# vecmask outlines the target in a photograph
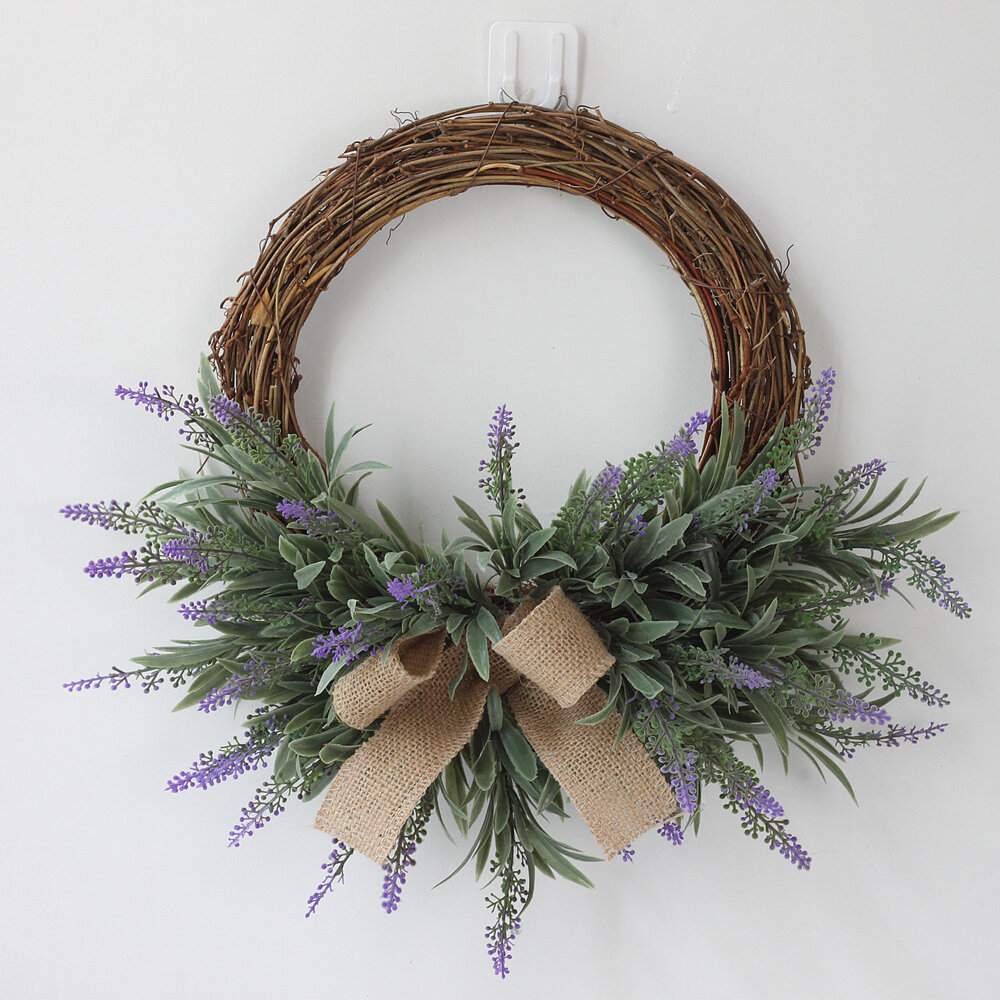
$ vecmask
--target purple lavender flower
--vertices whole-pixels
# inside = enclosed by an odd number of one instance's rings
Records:
[[[117,501],[113,500],[109,502],[67,504],[58,513],[71,520],[99,526],[107,530],[117,530],[119,517],[129,505],[126,503],[120,506]]]
[[[662,826],[658,827],[657,832],[675,846],[680,846],[683,841],[683,832],[679,823],[668,819]]]
[[[361,641],[362,633],[362,622],[355,623],[351,622],[331,631],[328,635],[313,639],[312,655],[317,659],[321,660],[332,659],[346,664],[359,657],[371,648]]]
[[[442,592],[438,582],[433,579],[421,586],[421,580],[430,577],[431,573],[425,565],[421,565],[414,573],[394,578],[387,586],[387,592],[404,608],[411,600],[418,606],[422,605],[435,614],[439,614],[443,601],[447,599]]]
[[[901,544],[897,551],[903,563],[912,571],[906,582],[935,602],[938,606],[947,610],[963,619],[971,616],[971,607],[962,597],[954,585],[952,577],[946,575],[947,567],[942,561],[924,552],[916,541]]]
[[[870,582],[867,586],[866,595],[863,599],[866,604],[873,600],[886,597],[893,590],[895,583],[895,578],[888,574],[883,574],[879,580]]]
[[[308,512],[311,510],[305,502],[299,499],[282,499],[276,506],[277,513],[287,521],[303,520],[308,516]]]
[[[244,672],[232,674],[223,684],[207,693],[198,703],[198,711],[211,712],[245,698],[252,697],[255,692],[266,686],[269,681],[272,664],[251,659],[244,666]]]
[[[244,412],[238,402],[222,394],[213,397],[209,402],[210,413],[222,425],[228,427],[233,421],[245,416]]]
[[[653,712],[659,713],[667,719],[671,720],[676,718],[680,708],[680,703],[673,695],[669,695],[664,703],[661,699],[653,697],[650,701],[650,707]]]
[[[310,507],[303,501],[296,499],[283,499],[277,505],[276,509],[278,514],[288,522],[289,526],[304,531],[308,536],[329,535],[340,526],[337,513],[317,507]]]
[[[777,819],[784,816],[784,810],[780,803],[757,779],[748,776],[747,780],[742,780],[731,788],[731,799],[738,805],[746,809],[750,809],[765,816]]]
[[[644,536],[646,532],[645,530],[648,526],[648,522],[641,516],[637,515],[627,520],[627,526],[629,529],[634,530],[637,536]]]
[[[131,673],[114,668],[112,673],[104,675],[99,674],[91,677],[64,683],[63,688],[73,692],[100,688],[104,682],[108,681],[111,690],[117,690],[122,687],[130,689],[132,677]],[[160,686],[157,682],[156,687]]]
[[[505,978],[510,971],[509,966],[514,939],[521,927],[521,916],[530,896],[527,880],[521,872],[528,861],[520,845],[515,845],[505,863],[492,862],[491,871],[499,879],[499,890],[487,898],[487,906],[496,918],[494,923],[486,928],[487,953],[492,960],[495,975]]]
[[[777,486],[780,477],[776,469],[772,468],[768,468],[757,477],[755,481],[762,486],[763,490],[766,494],[771,494]]]
[[[835,371],[832,367],[824,370],[821,375],[804,398],[800,415],[800,422],[809,432],[809,440],[803,443],[803,457],[807,458],[812,456],[820,446],[822,431],[828,421],[836,375]]]
[[[757,670],[739,661],[735,656],[731,656],[727,664],[720,659],[710,670],[710,675],[721,681],[749,690],[770,687],[773,682]]]
[[[696,758],[694,752],[688,752],[682,759],[678,754],[660,768],[661,772],[667,775],[676,795],[679,807],[686,813],[692,814],[698,810],[698,790],[696,765]]]
[[[489,427],[487,438],[490,453],[489,458],[481,461],[479,465],[479,472],[489,472],[479,482],[479,486],[484,490],[498,508],[502,510],[510,497],[514,495],[523,500],[523,491],[514,488],[511,483],[511,464],[514,451],[520,445],[513,439],[516,428],[511,411],[502,403],[495,411]]]
[[[488,437],[488,443],[491,450],[496,453],[505,446],[512,445],[516,426],[513,422],[513,413],[507,409],[505,404],[501,404],[496,410],[489,426]]]
[[[487,928],[485,936],[487,940],[487,953],[492,960],[494,973],[503,979],[511,972],[508,964],[511,957],[514,939],[521,926],[521,917],[515,917],[507,924],[498,923]]]
[[[124,400],[131,400],[135,406],[141,406],[148,412],[153,413],[158,417],[168,421],[178,408],[176,401],[171,398],[174,394],[174,387],[165,385],[158,389],[149,390],[149,385],[147,381],[138,382],[138,388],[134,390],[119,385],[115,391],[115,396]]]
[[[165,558],[190,565],[205,575],[210,574],[211,568],[208,555],[204,552],[202,547],[209,541],[208,537],[202,533],[191,529],[184,536],[166,539],[161,546],[161,553]]]
[[[321,867],[326,874],[321,882],[307,900],[308,909],[305,915],[307,918],[314,914],[319,904],[333,888],[335,883],[343,881],[343,869],[346,862],[354,852],[353,848],[348,847],[337,839],[332,839],[333,849],[327,860]]]
[[[409,578],[403,578],[397,577],[390,582],[387,587],[388,592],[399,604],[404,605],[413,598],[416,588],[415,582]]]
[[[663,451],[663,455],[672,455],[682,462],[697,453],[697,447],[693,441],[693,436],[709,423],[709,411],[699,411],[683,425],[678,434],[667,443]]]
[[[229,834],[229,847],[239,847],[244,837],[252,837],[256,831],[263,828],[270,820],[284,811],[288,795],[278,787],[273,778],[259,789],[247,805],[242,808],[239,818]]]
[[[874,706],[855,696],[846,691],[841,690],[821,709],[832,721],[859,721],[874,725],[884,725],[890,722],[891,718],[885,709]]]
[[[231,743],[218,754],[213,751],[201,754],[198,760],[192,763],[190,770],[180,772],[169,780],[165,789],[176,793],[195,787],[206,789],[231,778],[237,777],[252,770],[258,770],[276,748],[280,735],[273,732],[263,734],[248,732],[246,743]]]
[[[412,857],[416,850],[416,844],[409,844],[401,849],[395,863],[383,865],[383,869],[386,873],[383,880],[383,886],[381,907],[388,914],[393,913],[398,907],[403,887],[406,881],[407,869],[412,863]]]
[[[226,603],[210,598],[180,604],[178,611],[187,621],[204,622],[211,625],[216,624],[221,620],[234,620],[228,617],[230,606]]]
[[[763,504],[765,498],[771,496],[776,488],[780,478],[776,469],[768,468],[757,477],[754,482],[759,487],[759,491],[752,514],[756,515]]]
[[[881,459],[873,459],[868,462],[856,465],[845,472],[841,472],[839,477],[847,488],[854,490],[867,488],[886,472],[886,465]]]
[[[381,907],[388,914],[393,913],[398,907],[403,887],[407,877],[407,870],[415,864],[414,856],[417,848],[426,835],[428,819],[434,813],[434,795],[427,795],[418,804],[398,835],[395,846],[383,867],[384,875]]]
[[[633,863],[636,851],[633,849],[631,843],[618,852],[618,855],[624,863]]]
[[[120,578],[124,575],[136,573],[137,566],[134,561],[138,550],[122,551],[121,556],[114,556],[91,561],[83,570],[90,577],[96,579],[115,576],[113,577]]]
[[[624,476],[624,469],[620,466],[608,464],[595,478],[591,485],[591,492],[596,502],[605,503],[611,500],[618,488]]]
[[[795,836],[786,834],[782,836],[769,838],[765,841],[771,850],[779,850],[781,856],[792,862],[799,870],[808,870],[811,866],[811,858]]]

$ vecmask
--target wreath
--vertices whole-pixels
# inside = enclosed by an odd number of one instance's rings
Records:
[[[962,619],[971,613],[945,569],[919,542],[955,515],[909,513],[921,489],[880,486],[886,465],[876,458],[840,471],[829,484],[803,486],[799,467],[817,449],[829,414],[835,375],[829,368],[814,382],[783,269],[743,211],[713,181],[666,150],[586,109],[560,112],[516,104],[479,106],[404,122],[382,137],[352,144],[341,163],[271,225],[257,264],[246,274],[202,365],[198,397],[142,382],[115,395],[167,421],[178,417],[184,446],[199,458],[197,473],[159,486],[138,503],[101,502],[67,505],[64,516],[143,538],[142,544],[86,566],[90,577],[131,577],[148,590],[167,585],[196,634],[135,658],[135,666],[68,683],[69,689],[187,686],[181,704],[207,712],[250,701],[243,734],[170,778],[168,790],[204,789],[270,764],[272,772],[237,819],[228,839],[236,847],[297,798],[322,798],[315,825],[335,839],[305,913],[311,916],[357,853],[385,868],[382,908],[393,913],[433,814],[466,838],[477,877],[489,872],[487,947],[496,974],[507,976],[513,942],[539,873],[590,884],[580,865],[598,859],[556,838],[551,820],[578,809],[604,857],[633,861],[635,839],[652,829],[677,846],[697,826],[702,798],[713,788],[748,833],[803,870],[812,860],[742,749],[802,754],[851,790],[840,763],[862,747],[917,742],[945,728],[893,722],[885,706],[902,694],[939,707],[948,699],[882,637],[850,630],[849,608],[888,598],[903,582]],[[332,409],[321,450],[304,440],[294,412],[296,338],[318,296],[372,235],[417,206],[485,183],[541,186],[584,196],[653,238],[686,282],[704,317],[712,358],[713,403],[647,451],[577,477],[552,524],[540,523],[517,479],[514,415],[500,404],[489,422],[478,484],[491,510],[458,500],[460,533],[436,547],[415,536],[367,492],[377,461],[344,464],[345,450],[360,430],[337,433]]]

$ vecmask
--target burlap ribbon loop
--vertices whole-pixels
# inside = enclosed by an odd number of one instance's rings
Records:
[[[404,695],[426,680],[438,669],[445,640],[445,631],[440,629],[432,633],[412,638],[401,638],[393,643],[385,657],[378,655],[370,657],[336,684],[333,695],[334,708],[339,718],[348,725],[360,730],[368,727],[402,699]]]
[[[342,720],[357,728],[365,728],[381,715],[387,713],[377,732],[343,764],[330,786],[316,819],[316,826],[383,865],[408,817],[433,781],[468,742],[482,716],[490,686],[504,694],[526,738],[583,817],[609,858],[657,823],[677,813],[676,797],[634,734],[629,732],[615,745],[620,719],[615,713],[595,726],[576,724],[603,708],[605,697],[594,683],[615,661],[580,610],[556,586],[542,603],[525,600],[503,625],[504,638],[490,649],[490,682],[472,673],[464,677],[450,698],[448,689],[461,665],[464,649],[445,645],[445,629],[416,638],[396,640],[385,657],[373,655],[336,683],[333,706]]]
[[[615,660],[582,613],[557,586],[542,602],[532,607],[519,623],[493,646],[494,650],[522,675],[542,688],[564,708],[574,705],[589,688],[614,665]]]

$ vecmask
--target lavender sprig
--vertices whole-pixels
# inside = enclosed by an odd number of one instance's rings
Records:
[[[427,834],[427,823],[434,809],[434,796],[433,792],[426,794],[400,832],[395,846],[387,861],[383,866],[384,875],[381,907],[388,915],[397,910],[403,887],[407,878],[407,869],[416,863],[414,856],[418,846]]]
[[[681,427],[680,431],[663,447],[661,454],[672,456],[682,461],[697,454],[697,447],[694,443],[694,437],[710,420],[708,411],[699,411]]]
[[[277,513],[287,521],[290,527],[303,531],[310,537],[329,537],[341,531],[343,526],[335,512],[316,507],[308,506],[304,501],[292,499],[283,499],[276,506]]]
[[[497,893],[487,897],[487,906],[495,918],[494,923],[486,928],[487,953],[492,960],[494,973],[504,979],[510,972],[509,966],[514,940],[521,927],[521,917],[530,897],[527,880],[522,873],[527,864],[527,857],[520,845],[514,844],[505,863],[494,861],[491,865],[491,872],[500,879]]]
[[[874,725],[885,725],[892,719],[885,709],[875,706],[845,690],[836,688],[828,677],[814,677],[803,663],[795,661],[783,670],[769,665],[761,665],[758,670],[778,684],[772,689],[778,693],[782,687],[792,696],[804,713],[814,712],[835,721],[859,721]],[[807,678],[813,683],[805,683],[802,678]]]
[[[434,617],[441,618],[445,613],[445,607],[452,607],[461,600],[458,591],[463,582],[445,568],[422,564],[412,573],[402,575],[391,580],[386,589],[390,596],[404,608],[413,605],[418,609],[430,612]]]
[[[245,540],[236,541],[236,534],[227,528],[219,530],[213,535],[187,528],[176,536],[148,542],[139,549],[123,550],[121,554],[91,561],[83,571],[92,578],[132,576],[139,582],[152,582],[171,583],[183,578],[201,580],[226,568],[234,558],[266,558],[266,553],[249,549]]]
[[[176,414],[182,414],[185,418],[185,426],[179,429],[179,434],[196,447],[205,447],[211,445],[211,437],[197,426],[198,418],[205,416],[204,409],[192,394],[178,395],[173,386],[164,385],[158,388],[149,389],[148,381],[138,382],[138,389],[130,389],[120,385],[115,389],[115,396],[125,401],[129,401],[167,422]]]
[[[230,705],[240,700],[253,697],[255,693],[268,686],[273,679],[274,675],[283,665],[279,663],[250,659],[240,665],[242,672],[234,672],[224,683],[208,692],[198,703],[198,711],[213,712],[222,707]]]
[[[115,391],[115,396],[125,401],[130,401],[136,406],[140,406],[147,412],[153,413],[156,417],[169,421],[177,412],[189,417],[203,415],[204,411],[196,398],[191,394],[179,396],[173,386],[164,385],[150,390],[148,381],[141,381],[135,390],[119,385]]]
[[[177,520],[156,504],[150,501],[145,501],[137,505],[113,500],[91,503],[79,503],[66,505],[58,511],[67,519],[98,526],[106,530],[120,531],[125,534],[177,531],[181,526]]]
[[[363,626],[361,622],[350,622],[331,631],[326,635],[313,640],[312,653],[313,657],[320,660],[334,660],[346,665],[370,650],[371,646],[362,638]]]
[[[835,385],[836,371],[831,367],[824,370],[804,398],[801,413],[796,426],[800,429],[800,448],[803,458],[808,458],[815,454],[821,444],[823,431],[829,419],[829,413],[832,403],[832,396]]]
[[[720,657],[713,671],[710,675],[719,681],[749,690],[771,687],[773,681],[756,669],[738,660],[735,656],[731,656],[727,662]]]
[[[695,752],[682,748],[678,736],[671,734],[671,727],[657,698],[641,700],[633,718],[633,727],[648,752],[660,766],[660,771],[666,776],[674,790],[680,808],[687,813],[692,814],[698,810],[699,798],[697,761]]]
[[[852,646],[841,645],[831,650],[832,659],[842,668],[853,670],[857,677],[867,684],[879,683],[886,690],[896,695],[904,693],[928,706],[942,707],[950,703],[947,694],[930,682],[923,679],[919,671],[909,666],[898,651],[889,649],[881,659],[877,652],[879,641],[875,634],[861,634]]]
[[[244,806],[236,823],[229,834],[229,846],[239,847],[244,837],[250,837],[272,819],[283,812],[291,792],[290,786],[285,782],[280,782],[273,777],[256,790],[253,798]]]
[[[687,421],[669,442],[662,442],[657,450],[628,459],[623,464],[623,474],[616,484],[613,501],[607,502],[605,520],[607,528],[601,542],[610,547],[625,534],[643,534],[646,523],[641,514],[650,507],[658,506],[677,482],[680,472],[688,458],[698,453],[693,438],[709,421],[708,411],[701,411]],[[583,520],[577,518],[572,537],[575,541],[583,526]]]
[[[846,759],[852,759],[859,747],[897,747],[905,743],[915,744],[938,735],[947,727],[947,723],[932,723],[925,726],[907,726],[893,723],[884,731],[857,732],[847,727],[830,728],[822,727],[812,727],[814,732],[833,741],[840,756]]]
[[[946,575],[947,571],[946,565],[938,559],[923,551],[918,542],[914,540],[900,543],[888,552],[891,560],[911,570],[906,582],[940,606],[962,620],[971,616],[971,608],[955,587],[952,577]]]
[[[681,846],[683,842],[683,832],[679,823],[669,819],[656,829],[659,835],[675,846]]]
[[[305,918],[312,916],[324,898],[333,888],[336,883],[342,883],[344,879],[343,872],[347,862],[354,853],[354,849],[334,838],[332,842],[333,848],[327,860],[320,868],[326,873],[314,892],[308,897]]]
[[[204,790],[229,779],[238,777],[250,771],[258,770],[274,752],[282,737],[271,727],[247,732],[245,741],[234,741],[226,745],[217,754],[214,750],[202,753],[189,770],[179,772],[168,781],[166,790],[176,793],[197,787]]]
[[[480,462],[479,471],[488,473],[478,483],[494,504],[501,513],[512,495],[522,501],[524,497],[523,491],[512,486],[511,477],[511,468],[514,451],[520,444],[514,440],[516,427],[513,421],[513,413],[502,403],[495,411],[489,426],[487,441],[489,449],[489,457]]]
[[[176,668],[149,666],[127,671],[114,667],[110,673],[72,681],[62,684],[63,688],[75,692],[100,688],[106,681],[112,691],[121,688],[130,689],[133,682],[138,682],[143,692],[148,693],[158,690],[168,678],[174,688],[180,687],[192,676],[203,670],[203,664],[195,664],[186,667]]]
[[[233,444],[247,454],[253,461],[282,475],[286,475],[293,470],[298,459],[307,454],[298,437],[293,434],[284,435],[276,418],[265,418],[254,412],[251,408],[245,409],[236,401],[220,393],[209,400],[209,407],[212,417],[232,436]]]

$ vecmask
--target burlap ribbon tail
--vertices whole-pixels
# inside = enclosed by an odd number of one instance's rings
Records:
[[[462,663],[463,649],[445,643],[445,629],[419,637],[396,639],[386,656],[371,656],[343,677],[334,688],[334,708],[342,722],[362,730],[385,714],[379,729],[344,763],[331,783],[314,825],[383,865],[405,823],[433,781],[466,744],[481,720],[491,685],[503,695],[529,743],[583,817],[609,859],[647,830],[677,813],[675,794],[636,736],[629,731],[615,746],[620,720],[616,712],[595,726],[576,723],[602,709],[607,698],[594,684],[615,661],[581,611],[557,586],[540,604],[526,599],[503,625],[504,637],[490,648],[490,681],[470,672],[459,683],[452,698],[447,691]]]

